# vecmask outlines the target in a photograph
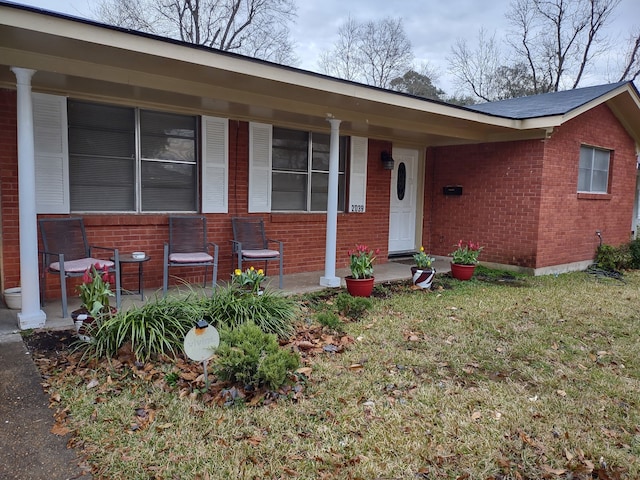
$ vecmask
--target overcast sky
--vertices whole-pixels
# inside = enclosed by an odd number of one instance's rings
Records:
[[[349,15],[358,21],[375,20],[388,16],[403,18],[406,33],[411,42],[417,64],[426,63],[440,75],[435,83],[449,94],[455,93],[446,60],[457,38],[466,38],[471,46],[481,27],[499,37],[505,33],[507,27],[505,16],[510,0],[352,0],[297,0],[298,8],[297,22],[291,28],[296,47],[296,54],[299,59],[298,67],[309,70],[316,70],[320,52],[329,49],[335,40],[338,28]],[[622,0],[610,25],[608,32],[614,42],[624,42],[634,26],[640,26],[640,0]],[[90,17],[92,0],[12,0],[16,2],[81,17]],[[598,63],[598,71],[594,71],[582,81],[581,86],[617,81],[608,71],[608,65],[620,61],[610,53],[602,56]]]

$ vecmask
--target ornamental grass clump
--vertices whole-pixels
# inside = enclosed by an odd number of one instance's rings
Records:
[[[184,337],[189,330],[202,315],[202,307],[189,295],[187,298],[173,298],[165,297],[151,301],[140,307],[132,307],[128,310],[119,312],[101,322],[100,326],[94,331],[94,341],[86,345],[86,353],[93,358],[112,357],[116,355],[119,349],[128,344],[137,360],[144,361],[162,355],[169,355],[174,356],[183,351]]]
[[[202,315],[209,323],[217,327],[226,327],[234,328],[251,321],[265,332],[275,334],[281,338],[288,338],[294,331],[293,323],[296,318],[299,308],[294,299],[285,296],[268,288],[261,295],[245,294],[238,294],[238,289],[232,285],[227,287],[218,287],[214,296],[201,300]]]
[[[363,244],[357,244],[355,250],[349,250],[348,255],[350,259],[350,266],[351,276],[355,279],[361,279],[372,278],[374,270],[373,266],[376,256],[380,253],[380,249],[369,249],[369,247]]]
[[[477,243],[472,241],[464,242],[463,240],[459,240],[456,250],[450,254],[452,257],[452,263],[462,265],[476,265],[480,254],[484,247],[482,247]]]

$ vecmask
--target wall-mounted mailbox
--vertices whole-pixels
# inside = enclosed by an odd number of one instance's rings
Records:
[[[449,185],[451,186],[444,186],[443,189],[443,194],[445,195],[460,196],[462,195],[462,186],[453,186]]]

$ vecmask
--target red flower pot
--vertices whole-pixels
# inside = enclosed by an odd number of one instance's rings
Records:
[[[451,263],[451,273],[453,277],[459,280],[470,280],[473,275],[476,265],[467,265],[457,264]]]
[[[345,280],[348,292],[355,297],[370,297],[373,289],[374,283],[374,278],[356,279],[351,276],[346,276]]]

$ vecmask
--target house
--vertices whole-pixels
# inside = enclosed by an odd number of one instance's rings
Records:
[[[347,265],[347,250],[357,242],[381,249],[380,262],[390,254],[413,252],[422,244],[432,254],[447,255],[459,239],[471,239],[484,245],[483,261],[539,274],[584,268],[592,259],[600,237],[612,246],[629,240],[637,213],[637,159],[640,140],[640,97],[632,83],[619,83],[465,108],[427,100],[228,53],[0,1],[0,114],[1,288],[22,286],[23,307],[18,319],[23,329],[42,325],[46,319],[39,306],[39,270],[37,218],[52,216],[83,216],[91,243],[117,246],[123,252],[143,250],[152,256],[145,269],[146,283],[153,288],[162,285],[162,249],[168,235],[168,214],[201,212],[208,217],[209,238],[220,245],[220,278],[233,272],[231,216],[262,216],[270,237],[285,241],[285,273],[323,270],[319,285],[339,286],[334,269]],[[54,280],[45,293],[48,298],[60,295]],[[195,278],[196,272],[185,271],[183,278]]]

